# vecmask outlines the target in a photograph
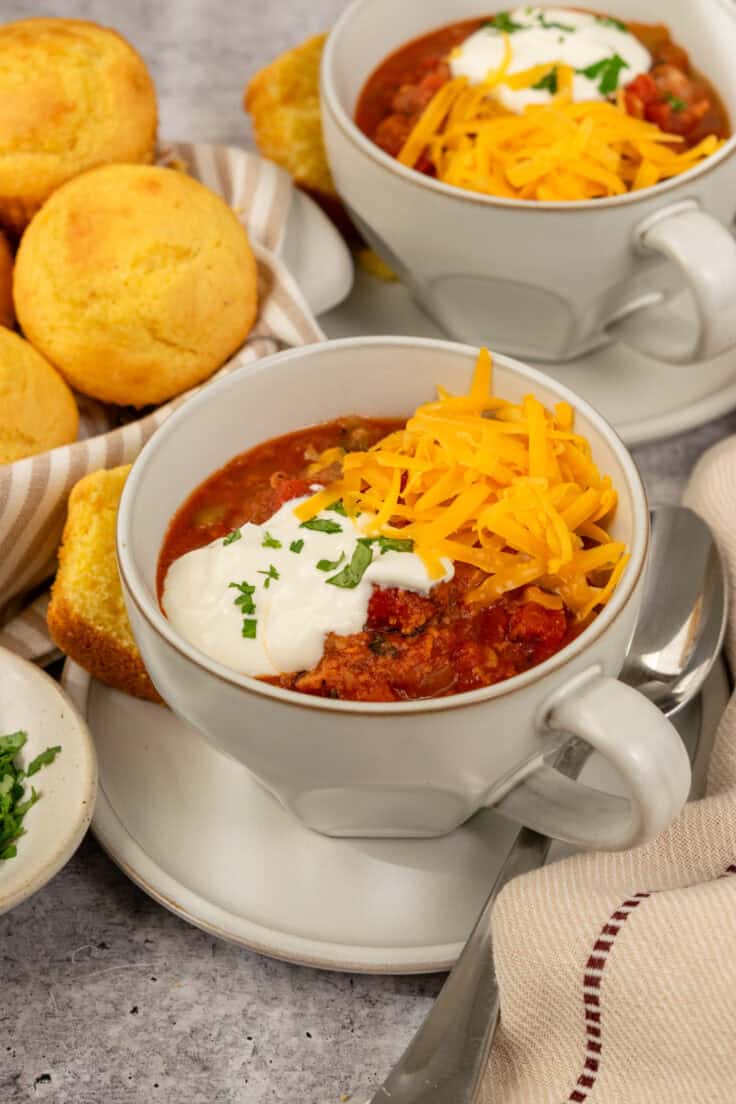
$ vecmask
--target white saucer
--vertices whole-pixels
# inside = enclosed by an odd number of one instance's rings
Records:
[[[122,870],[157,901],[195,926],[270,956],[327,969],[396,974],[442,971],[455,961],[516,832],[513,824],[486,810],[451,835],[435,840],[340,840],[323,837],[299,825],[240,765],[216,753],[203,738],[165,708],[142,702],[107,688],[67,660],[64,684],[87,719],[96,741],[100,770],[100,790],[92,828],[100,843]],[[698,745],[694,793],[701,794],[714,731],[728,697],[727,677],[721,664],[712,675],[703,698],[684,712],[678,727],[687,743]],[[589,784],[617,788],[604,762],[591,760],[583,776]]]
[[[26,814],[23,824],[26,833],[18,840],[16,857],[0,861],[0,915],[20,904],[47,883],[65,864],[73,854],[89,826],[94,806],[97,774],[94,746],[86,725],[57,683],[39,668],[4,648],[0,648],[0,735],[25,729],[28,739],[18,759],[23,766],[49,746],[61,745],[62,750],[53,763],[43,768],[31,781],[42,797]]]
[[[736,349],[707,363],[685,366],[666,365],[638,354],[619,344],[612,344],[572,363],[535,365],[585,398],[615,426],[625,443],[631,446],[682,432],[702,424],[736,407]],[[406,288],[398,283],[385,283],[358,269],[352,292],[339,306],[320,318],[320,324],[330,338],[369,334],[399,334],[443,338],[444,334],[414,302]],[[688,311],[688,299],[684,294],[673,303],[684,316]],[[488,333],[488,345],[493,348],[493,333]]]

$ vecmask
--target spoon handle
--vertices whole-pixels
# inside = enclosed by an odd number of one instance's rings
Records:
[[[547,858],[553,840],[524,827],[519,833],[498,875],[471,935],[427,1017],[397,1064],[368,1104],[461,1104],[472,1104],[485,1069],[499,1014],[499,996],[493,956],[491,917],[494,904],[502,888],[515,877],[541,867]],[[574,739],[563,748],[555,764],[558,770],[569,777],[577,777],[590,753],[589,745]]]

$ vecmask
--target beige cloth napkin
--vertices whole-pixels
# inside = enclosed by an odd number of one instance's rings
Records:
[[[0,467],[0,644],[29,659],[43,659],[53,648],[44,623],[48,594],[34,595],[34,591],[52,573],[71,488],[87,472],[131,462],[164,419],[194,392],[197,388],[157,408],[141,411],[111,407],[79,395],[80,433],[76,443]],[[160,152],[159,163],[178,164],[221,196],[231,205],[247,229],[258,261],[260,306],[258,319],[243,348],[213,378],[219,377],[282,348],[321,340],[324,336],[292,278],[276,256],[283,237],[294,185],[287,173],[253,153],[231,147],[173,142]]]
[[[722,719],[710,765],[706,798],[689,804],[671,828],[650,844],[619,854],[583,853],[512,882],[500,895],[494,914],[493,927],[501,1001],[501,1019],[481,1097],[483,1104],[556,1104],[587,1101],[591,1104],[731,1104],[736,1101],[736,694]],[[706,453],[695,468],[685,501],[710,523],[726,556],[736,605],[736,438],[730,438]],[[736,670],[736,609],[732,608],[726,649],[732,668]]]

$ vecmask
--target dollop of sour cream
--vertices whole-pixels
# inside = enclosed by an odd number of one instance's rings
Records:
[[[295,508],[309,496],[286,502],[264,525],[246,524],[232,534],[183,555],[172,564],[166,576],[162,599],[163,609],[174,628],[200,651],[237,672],[257,677],[312,669],[321,659],[327,634],[349,635],[363,630],[373,586],[400,588],[425,595],[436,585],[454,576],[453,562],[443,558],[444,575],[432,580],[421,558],[412,551],[396,551],[376,539],[366,546],[365,518],[352,519],[329,509],[304,526],[294,515]],[[365,570],[356,585],[336,585],[335,580],[351,583],[357,573],[351,566]]]
[[[503,63],[507,33],[512,53],[507,72],[511,75],[541,64],[564,63],[575,71],[572,96],[575,101],[603,100],[620,86],[649,71],[652,57],[644,46],[618,20],[564,8],[521,7],[497,17],[497,22],[486,24],[466,39],[451,55],[450,64],[453,77],[466,76],[472,84],[478,84]],[[520,114],[527,105],[548,103],[554,95],[554,77],[539,88],[532,87],[514,90],[500,83],[492,93],[509,110]]]

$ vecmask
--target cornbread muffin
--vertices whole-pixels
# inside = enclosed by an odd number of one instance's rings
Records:
[[[73,395],[57,371],[25,340],[7,328],[0,326],[0,464],[8,463],[75,441],[78,429],[78,411]]]
[[[109,470],[97,471],[82,478],[74,487],[69,498],[68,513],[59,554],[59,568],[53,587],[47,614],[48,627],[55,642],[71,658],[95,677],[111,686],[142,698],[156,702],[160,699],[147,674],[133,637],[126,612],[115,554],[115,530],[118,506],[124,483],[130,469],[129,465]]]
[[[257,314],[257,266],[245,231],[224,201],[195,180],[178,171],[154,166],[114,165],[91,170],[59,188],[30,222],[15,258],[14,297],[18,320],[29,340],[46,355],[76,390],[103,401],[138,406],[161,402],[208,378],[244,342]]]
[[[157,123],[156,93],[142,57],[114,31],[85,21],[49,18],[34,18],[0,26],[0,224],[20,232],[48,196],[65,181],[94,166],[111,162],[145,162],[153,160]]]
[[[244,93],[244,107],[251,115],[256,144],[261,153],[287,170],[293,177],[296,183],[319,198],[337,200],[337,194],[327,160],[323,138],[319,98],[319,68],[326,35],[317,35],[283,54],[253,76]]]

